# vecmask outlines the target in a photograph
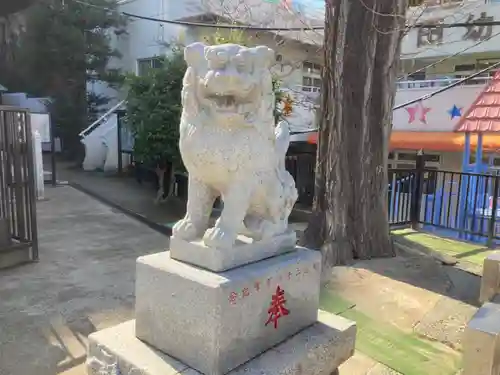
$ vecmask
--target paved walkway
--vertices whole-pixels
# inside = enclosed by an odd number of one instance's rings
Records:
[[[0,375],[50,375],[61,374],[75,367],[70,373],[84,375],[82,364],[85,360],[85,343],[89,333],[133,318],[134,296],[135,261],[138,256],[163,250],[168,246],[168,238],[70,187],[59,187],[46,189],[47,201],[38,202],[38,222],[40,238],[40,262],[23,266],[0,272]]]
[[[183,216],[185,208],[185,203],[175,198],[171,199],[167,202],[156,204],[154,201],[156,196],[156,192],[152,184],[147,182],[140,184],[131,177],[119,177],[112,175],[107,175],[101,172],[85,172],[80,169],[72,168],[70,163],[59,162],[58,165],[57,175],[58,180],[63,180],[76,185],[97,196],[128,211],[159,225],[167,225],[173,223]]]

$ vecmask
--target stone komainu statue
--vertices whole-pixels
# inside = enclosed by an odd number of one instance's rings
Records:
[[[173,227],[173,236],[188,241],[203,238],[204,244],[210,247],[227,248],[233,246],[238,234],[244,234],[256,240],[266,239],[283,233],[287,230],[289,216],[297,198],[297,192],[293,178],[285,169],[285,156],[289,145],[290,133],[286,123],[282,122],[275,127],[273,114],[275,103],[270,67],[274,62],[274,51],[264,46],[248,48],[232,44],[206,46],[200,43],[194,43],[185,48],[185,58],[188,67],[184,77],[182,95],[183,109],[180,126],[180,151],[189,176],[187,211],[185,217]],[[214,201],[220,195],[225,203],[221,215],[213,228],[208,228],[208,221]]]

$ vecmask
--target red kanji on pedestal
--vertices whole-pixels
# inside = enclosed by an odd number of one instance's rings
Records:
[[[274,325],[274,328],[277,329],[278,327],[278,320],[284,316],[289,315],[290,311],[285,307],[286,299],[285,301],[284,295],[285,291],[278,286],[277,285],[276,292],[272,297],[271,305],[268,311],[269,317],[265,325],[267,326],[271,321]]]
[[[236,304],[236,302],[238,298],[238,294],[234,292],[230,292],[232,293],[229,296],[229,302],[232,304]]]
[[[258,291],[260,290],[260,283],[259,281],[255,281],[254,286],[255,290]]]

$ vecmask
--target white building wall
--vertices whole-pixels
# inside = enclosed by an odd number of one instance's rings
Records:
[[[445,6],[430,6],[426,7],[410,8],[407,13],[407,18],[412,22],[424,23],[434,21],[448,24],[457,23],[464,23],[470,20],[477,20],[484,11],[486,17],[492,17],[492,21],[500,21],[500,2],[488,0],[465,0],[450,3]],[[431,58],[446,56],[459,52],[466,48],[471,47],[479,41],[471,37],[466,37],[467,29],[462,27],[444,29],[441,42],[438,41],[437,34],[433,37],[434,43],[426,43],[427,38],[422,34],[431,31],[430,29],[425,30],[415,28],[411,29],[403,39],[402,48],[402,52],[403,58],[414,58],[418,59]],[[500,35],[499,37],[490,39],[467,51],[467,53],[479,53],[491,51],[500,51]],[[500,32],[500,26],[494,26],[490,29],[492,34]],[[487,35],[487,27],[484,27],[482,35]],[[418,44],[419,37],[423,42]]]

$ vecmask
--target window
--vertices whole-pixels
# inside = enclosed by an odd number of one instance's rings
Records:
[[[410,7],[414,7],[422,5],[424,2],[424,0],[409,0],[408,6],[409,5]]]
[[[320,92],[321,88],[321,79],[317,78],[307,77],[309,76],[304,76],[302,82],[302,91],[307,92]]]
[[[302,91],[307,92],[311,92],[315,93],[320,92],[321,88],[321,65],[314,63],[305,61],[307,62],[303,62],[303,68]]]
[[[413,164],[408,164],[404,163],[406,164],[397,164],[396,167],[398,169],[410,169],[410,170],[415,168],[415,165]]]
[[[408,169],[414,169],[416,166],[417,151],[402,151],[393,151],[389,153],[389,168]],[[441,155],[437,153],[428,152],[424,152],[425,168],[428,169],[438,169],[440,165]]]
[[[473,151],[470,155],[470,163],[473,164],[476,162],[476,155]],[[489,156],[487,155],[483,155],[482,158],[482,163],[487,164],[489,163]]]
[[[276,57],[276,65],[279,69],[282,74],[284,71],[283,56],[281,54],[277,54]]]
[[[138,59],[137,62],[137,75],[142,76],[146,75],[149,70],[152,69],[156,69],[161,67],[161,58],[157,57],[151,57],[153,58]]]
[[[422,71],[414,73],[408,75],[408,80],[412,80],[417,81],[425,80],[426,78],[426,73],[425,71]]]
[[[321,75],[321,66],[318,64],[310,62],[304,62],[303,65],[303,72],[307,74],[316,75]]]
[[[416,152],[412,153],[405,153],[401,152],[399,153],[398,154],[398,160],[405,161],[416,161],[417,156]]]
[[[457,72],[468,72],[475,71],[476,67],[476,64],[463,64],[459,65],[455,65],[454,71]]]

